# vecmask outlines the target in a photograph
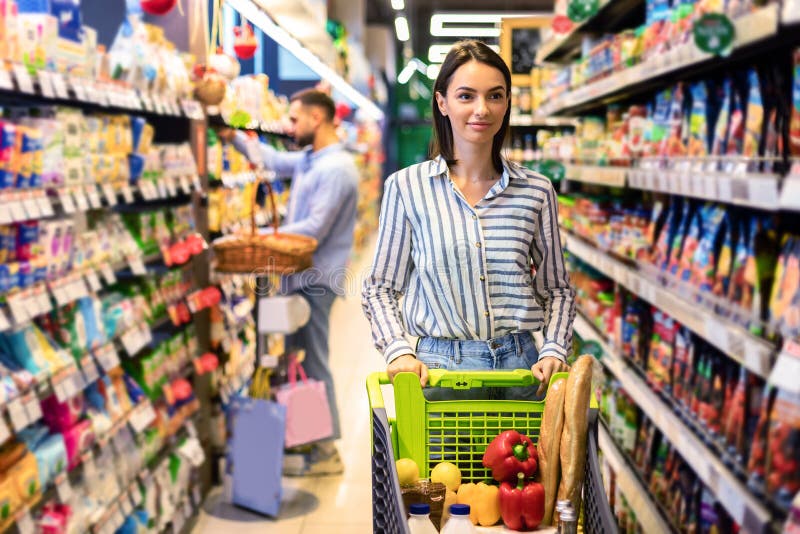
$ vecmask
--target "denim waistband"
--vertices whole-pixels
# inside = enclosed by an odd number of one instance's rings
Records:
[[[533,338],[530,332],[517,332],[486,340],[463,340],[427,337],[419,338],[416,349],[444,355],[468,355],[479,356],[487,353],[510,352],[522,353],[528,345],[534,343]]]

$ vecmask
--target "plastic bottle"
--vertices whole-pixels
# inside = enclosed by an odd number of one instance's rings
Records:
[[[430,505],[423,503],[416,503],[410,505],[410,515],[408,523],[411,534],[438,534],[438,533],[434,525],[430,519]]]
[[[450,508],[450,517],[440,534],[477,534],[476,530],[469,518],[470,506],[463,504],[453,504]]]
[[[560,514],[560,534],[577,534],[577,515],[575,511],[570,507],[562,510]]]

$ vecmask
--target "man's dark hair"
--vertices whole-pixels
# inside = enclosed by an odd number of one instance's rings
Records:
[[[500,71],[506,84],[506,95],[510,100],[511,84],[511,75],[508,67],[502,58],[484,43],[476,40],[465,40],[457,43],[451,48],[444,61],[434,84],[434,92],[445,96],[452,77],[456,70],[463,65],[473,60],[490,66]],[[455,164],[453,133],[449,119],[442,115],[434,96],[432,103],[433,121],[433,136],[431,142],[429,154],[431,158],[441,155],[449,165]],[[501,152],[504,140],[509,129],[510,117],[510,106],[508,106],[500,129],[493,139],[492,154],[493,166],[497,172],[503,172]]]
[[[300,101],[303,106],[312,106],[320,108],[325,112],[325,115],[328,122],[332,122],[335,116],[335,104],[331,97],[321,91],[313,89],[306,89],[293,94],[290,99],[291,102]]]

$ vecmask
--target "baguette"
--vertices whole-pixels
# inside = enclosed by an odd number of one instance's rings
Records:
[[[561,480],[558,493],[558,500],[570,499],[577,514],[581,511],[581,493],[584,475],[588,427],[588,411],[591,392],[592,372],[595,357],[588,355],[582,355],[572,367],[566,384],[565,403],[565,421],[560,444]]]
[[[564,409],[566,385],[566,380],[562,378],[554,382],[550,387],[547,393],[537,448],[541,481],[544,487],[545,501],[542,525],[553,525],[553,515],[559,483],[560,473],[560,444],[564,421]]]

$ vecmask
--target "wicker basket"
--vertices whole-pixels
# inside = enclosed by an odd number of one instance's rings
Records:
[[[269,181],[265,179],[272,213],[272,223],[274,234],[258,235],[255,220],[255,195],[253,195],[253,205],[251,211],[251,231],[249,235],[238,235],[226,236],[215,240],[212,244],[217,261],[216,272],[232,273],[289,274],[311,268],[313,254],[317,247],[317,240],[308,236],[278,232],[278,216],[274,192]]]
[[[194,90],[195,98],[206,106],[215,106],[220,104],[224,99],[226,91],[226,83],[219,75],[211,77],[207,77],[197,82]]]

